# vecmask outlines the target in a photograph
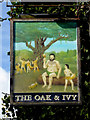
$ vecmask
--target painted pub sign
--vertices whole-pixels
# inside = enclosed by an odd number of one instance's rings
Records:
[[[57,19],[41,19],[37,18],[39,19],[12,19],[11,22],[11,52],[10,50],[11,56],[11,76],[10,74],[11,80],[11,104],[17,105],[20,104],[24,105],[27,104],[75,104],[80,103],[80,90],[79,86],[80,82],[80,50],[79,31],[77,22],[73,21],[60,21]]]

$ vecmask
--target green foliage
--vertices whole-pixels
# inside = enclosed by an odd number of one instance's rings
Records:
[[[78,16],[79,14],[82,19],[84,18],[85,20],[88,13],[89,15],[89,11],[87,6],[84,5],[89,5],[89,2],[83,2],[85,3],[81,2],[75,3],[73,1],[72,5],[74,6],[63,6],[64,3],[59,4],[58,7],[45,7],[47,6],[41,7],[34,7],[30,5],[33,5],[33,3],[28,3],[24,2],[26,3],[20,2],[22,3],[18,2],[12,2],[12,5],[24,5],[20,7],[15,7],[11,10],[13,11],[9,11],[8,14],[9,15],[13,18],[20,18],[21,16],[21,14],[25,14],[36,13],[45,13],[53,15],[53,13],[56,14],[56,18],[57,16],[62,17],[67,17],[65,18],[71,17],[73,18]],[[44,4],[40,3],[38,4],[42,5]],[[52,3],[49,3],[50,6]],[[78,7],[76,6],[79,5]],[[69,2],[68,4],[70,4]]]
[[[60,31],[62,35],[64,35],[68,34],[69,37],[65,40],[70,41],[75,41],[76,39],[76,23],[74,22],[65,22],[67,23],[63,22],[16,22],[15,25],[15,42],[23,42],[30,41],[28,42],[40,39],[41,37],[44,38],[46,37],[49,38],[55,39],[59,37]],[[68,29],[65,29],[66,28]]]
[[[24,50],[16,50],[15,53],[15,63],[19,63],[20,61],[20,59],[24,58],[27,62],[28,57],[29,58],[31,62],[33,59],[33,52],[32,51]]]

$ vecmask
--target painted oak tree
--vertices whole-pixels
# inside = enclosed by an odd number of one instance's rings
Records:
[[[38,21],[40,22],[16,22],[15,25],[16,29],[15,33],[16,37],[15,42],[22,42],[26,43],[26,46],[32,50],[34,55],[33,54],[33,59],[37,59],[35,58],[38,57],[38,64],[40,69],[42,68],[43,62],[43,55],[46,50],[53,44],[59,40],[73,41],[76,40],[76,35],[74,34],[76,34],[75,30],[77,29],[75,29],[76,23],[74,22],[69,22],[66,24],[67,23],[53,22],[42,22]],[[32,44],[32,41],[34,41],[34,44]],[[69,28],[70,27],[72,28]]]

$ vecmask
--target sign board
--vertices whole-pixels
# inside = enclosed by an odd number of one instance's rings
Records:
[[[35,19],[37,18],[33,19],[12,19],[11,22],[11,49],[10,53],[11,61],[11,71],[10,75],[11,85],[11,104],[16,105],[24,105],[31,104],[29,105],[42,104],[77,104],[81,102],[80,95],[81,94],[79,86],[80,86],[80,49],[79,30],[78,23],[75,21],[61,21],[57,19],[59,18],[41,18]]]

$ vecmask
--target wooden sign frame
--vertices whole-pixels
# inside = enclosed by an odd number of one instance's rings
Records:
[[[10,73],[10,103],[14,105],[58,105],[56,104],[62,105],[77,104],[81,104],[81,91],[80,87],[81,81],[81,65],[80,58],[81,60],[80,46],[80,37],[79,22],[74,20],[61,20],[58,18],[35,18],[31,19],[11,19],[10,22],[10,34],[11,32],[10,38],[11,36],[10,44],[11,48],[10,49],[10,64],[11,68]],[[68,23],[72,22],[76,24],[77,24],[75,30],[76,28],[76,42],[77,50],[76,54],[77,58],[76,65],[77,63],[77,70],[76,70],[78,75],[77,76],[77,92],[75,91],[71,91],[67,92],[66,90],[64,93],[64,85],[61,87],[63,88],[62,92],[57,91],[56,92],[54,88],[49,89],[51,90],[46,90],[46,88],[44,88],[45,90],[44,92],[42,87],[41,89],[42,83],[42,81],[37,81],[31,84],[27,84],[29,85],[26,87],[26,92],[22,92],[24,89],[25,88],[21,89],[25,84],[27,81],[26,76],[31,74],[29,70],[29,74],[26,66],[24,70],[22,66],[22,62],[25,58],[26,59],[25,62],[29,61],[28,60],[26,55],[26,58],[23,52],[24,59],[20,57],[20,51],[17,54],[16,51],[18,49],[20,50],[19,45],[17,48],[16,41],[23,42],[23,38],[22,35],[24,34],[21,29],[23,24],[20,26],[18,26],[22,23],[32,23],[38,25],[36,24],[40,22],[41,23],[56,23],[55,24],[60,22],[60,24],[63,28],[63,23]],[[31,70],[32,74],[38,74],[38,68],[34,69],[34,61],[37,59],[38,60],[35,56],[35,58],[32,63],[33,63],[33,64],[29,64],[29,66],[31,65]],[[26,46],[31,48],[31,43],[29,42],[30,43],[26,43]],[[24,79],[20,84],[18,83],[22,80],[19,77],[21,77],[23,75],[22,79],[24,78]],[[27,37],[25,36],[27,39],[29,34],[25,31],[25,35],[27,34]],[[43,39],[42,37],[39,39],[42,39],[46,41],[46,38]],[[67,27],[65,27],[64,29],[66,32]],[[61,33],[57,35],[60,37],[61,35]],[[42,25],[42,30],[46,28],[43,28],[43,24]],[[34,90],[36,89],[39,90],[39,91],[39,92]],[[53,36],[53,42],[55,38]],[[66,37],[67,40],[68,36],[68,34]],[[63,69],[64,69],[64,64],[63,65]],[[36,73],[33,71],[36,70]],[[23,28],[27,30],[27,29],[23,27]],[[30,29],[34,31],[32,28]],[[33,37],[31,33],[30,35]],[[64,39],[63,37],[60,39]],[[18,38],[21,37],[22,39]],[[19,43],[22,45],[24,44]],[[40,92],[40,90],[41,90],[43,91]],[[49,25],[53,26],[51,24]],[[61,71],[63,71],[64,74],[64,70]],[[55,88],[57,86],[56,84]],[[31,26],[33,27],[32,24]],[[28,26],[27,27],[29,30]],[[57,59],[57,54],[56,57]],[[72,71],[71,68],[70,70]],[[65,78],[64,81],[65,83]],[[71,85],[70,88],[71,90]],[[71,27],[70,25],[69,27]],[[25,47],[24,49],[26,49]],[[25,64],[27,65],[27,63]],[[25,70],[26,68],[26,72]],[[38,79],[37,77],[36,79]],[[23,82],[24,80],[24,84]],[[20,88],[20,92],[19,90]],[[51,28],[52,30],[52,27]],[[39,33],[38,34],[39,36]],[[65,38],[65,35],[64,36]],[[47,60],[47,57],[46,58]],[[69,62],[70,64],[70,61]],[[28,75],[25,75],[26,74]],[[29,81],[29,78],[28,79]],[[26,79],[26,82],[25,81]],[[59,87],[58,88],[59,90]]]

